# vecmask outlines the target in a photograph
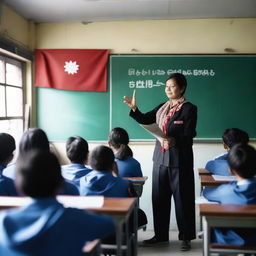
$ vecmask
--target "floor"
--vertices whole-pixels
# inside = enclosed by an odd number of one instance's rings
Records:
[[[180,251],[180,242],[177,238],[178,233],[174,231],[170,233],[170,241],[169,245],[153,247],[146,247],[142,246],[142,242],[143,240],[151,238],[153,235],[153,231],[145,231],[139,230],[138,235],[138,255],[141,256],[166,256],[164,255],[173,256],[201,256],[202,254],[202,239],[197,239],[192,241],[191,244],[191,250],[189,251],[184,252]]]

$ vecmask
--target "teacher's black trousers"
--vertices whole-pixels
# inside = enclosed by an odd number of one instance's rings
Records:
[[[163,241],[169,240],[169,227],[170,221],[171,201],[172,195],[174,199],[176,216],[177,224],[179,232],[179,240],[190,240],[195,239],[195,207],[194,184],[194,176],[192,171],[189,175],[183,175],[179,172],[179,168],[172,168],[154,163],[153,170],[152,197],[154,226],[155,234],[156,238]]]

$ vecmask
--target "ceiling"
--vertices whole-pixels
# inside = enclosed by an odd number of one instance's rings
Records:
[[[105,21],[137,20],[158,19],[215,18],[253,17],[256,17],[256,0],[5,0],[5,2],[25,18],[32,20],[38,23],[47,22],[82,22]]]

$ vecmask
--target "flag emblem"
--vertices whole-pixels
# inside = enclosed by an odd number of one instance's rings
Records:
[[[76,64],[76,61],[72,62],[74,61],[69,61],[68,63],[66,60],[64,67],[64,71],[67,72],[67,73],[72,75],[78,72],[79,68],[79,65]]]

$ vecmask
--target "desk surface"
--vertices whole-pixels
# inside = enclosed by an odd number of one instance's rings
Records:
[[[211,176],[213,175],[200,175],[201,182],[201,186],[205,187],[205,186],[209,187],[213,187],[218,186],[224,184],[230,183],[230,181],[226,180],[216,180]]]
[[[148,176],[144,176],[142,177],[123,177],[123,179],[127,179],[133,181],[131,182],[136,182],[145,183],[145,182],[148,178]]]
[[[244,205],[226,204],[201,204],[199,205],[200,215],[203,216],[214,216],[218,217],[222,216],[227,217],[251,217],[256,218],[256,205]]]
[[[208,170],[203,168],[199,168],[198,171],[199,176],[204,175],[211,175],[211,174]]]

